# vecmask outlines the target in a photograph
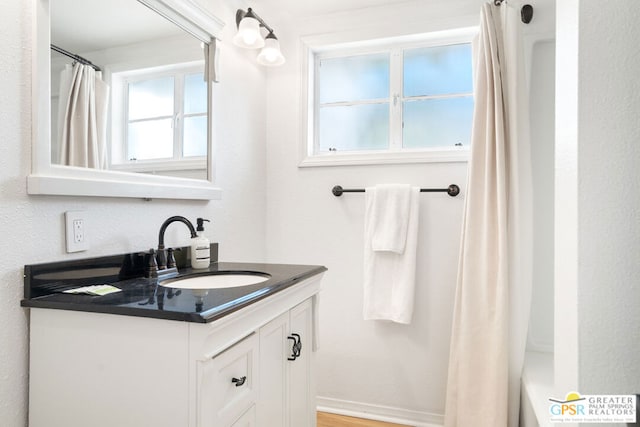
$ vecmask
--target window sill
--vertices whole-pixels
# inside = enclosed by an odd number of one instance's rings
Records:
[[[549,398],[554,396],[554,353],[527,351],[526,353],[522,377],[522,385],[525,395],[524,397],[528,399],[539,426],[543,427],[552,426],[549,422]]]
[[[456,149],[425,151],[386,152],[348,153],[341,153],[333,152],[304,157],[299,163],[299,167],[347,166],[372,165],[395,164],[430,163],[465,162],[469,160],[469,148],[458,148]]]
[[[195,160],[160,161],[142,161],[134,163],[120,164],[115,164],[111,165],[111,170],[116,170],[126,172],[147,172],[145,173],[161,172],[194,170],[206,170],[207,168],[206,159],[197,159]]]

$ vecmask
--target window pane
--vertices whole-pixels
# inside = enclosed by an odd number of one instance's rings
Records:
[[[135,82],[128,85],[129,93],[129,120],[133,120],[165,116],[172,116],[174,109],[174,77],[165,77]]]
[[[327,151],[334,148],[338,151],[359,150],[374,150],[387,149],[389,144],[389,106],[386,102],[382,104],[369,104],[350,106],[321,107],[319,117],[319,145],[320,151]]]
[[[203,73],[196,74],[185,75],[185,91],[184,110],[185,114],[202,113],[207,111],[207,85],[203,77]]]
[[[195,116],[193,117],[184,117],[184,124],[183,147],[183,157],[196,156],[206,156],[207,152],[207,116]]]
[[[324,59],[320,61],[319,76],[319,103],[345,102],[378,99],[385,99],[389,97],[389,53],[382,54],[362,55],[342,58]]]
[[[140,160],[150,159],[169,158],[173,158],[173,136],[172,119],[162,119],[131,123],[128,125],[128,159],[134,158]]]
[[[472,85],[471,44],[459,44],[454,45],[404,50],[404,97],[462,93],[472,93]]]
[[[429,99],[404,102],[403,118],[404,122],[403,131],[403,148],[425,148],[453,146],[457,143],[461,143],[465,146],[469,146],[471,139],[471,131],[473,111],[473,97],[459,97],[461,98]]]

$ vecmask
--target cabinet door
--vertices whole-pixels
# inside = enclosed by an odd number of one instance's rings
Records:
[[[311,300],[307,300],[263,326],[260,330],[260,390],[257,411],[257,426],[262,427],[312,427],[316,426],[315,407],[315,389],[313,379],[313,344],[312,305]]]
[[[242,416],[231,425],[231,427],[256,427],[256,408],[253,404]]]
[[[286,381],[288,376],[287,369],[287,339],[289,328],[289,313],[287,312],[272,320],[260,329],[260,390],[258,404],[258,427],[289,427],[287,415],[288,410]]]
[[[229,426],[257,400],[258,374],[258,337],[255,333],[211,359],[198,362],[197,382],[198,380],[197,401],[198,427],[216,427]]]
[[[312,372],[314,355],[312,341],[313,341],[312,308],[311,300],[307,300],[290,310],[290,333],[299,335],[300,348],[299,355],[293,360],[288,360],[289,376],[289,411],[291,427],[311,427],[316,425],[315,405],[315,383],[312,381],[314,377]]]

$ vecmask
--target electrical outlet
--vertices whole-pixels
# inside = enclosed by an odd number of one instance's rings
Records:
[[[83,251],[89,249],[89,246],[86,234],[86,211],[69,211],[65,213],[66,227],[66,249],[68,253]]]
[[[73,231],[74,243],[83,243],[84,241],[84,221],[81,219],[77,219],[73,220]]]

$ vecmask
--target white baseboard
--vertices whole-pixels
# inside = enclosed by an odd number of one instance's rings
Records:
[[[317,411],[324,412],[373,420],[393,423],[416,427],[442,427],[444,422],[443,415],[392,407],[337,399],[317,396]]]

